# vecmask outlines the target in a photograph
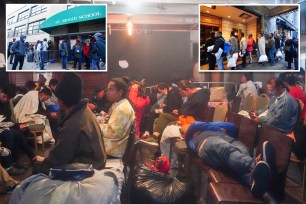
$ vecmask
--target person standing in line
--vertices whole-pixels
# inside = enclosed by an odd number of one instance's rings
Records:
[[[269,51],[270,62],[270,66],[274,66],[275,64],[275,60],[274,55],[276,50],[275,49],[275,41],[273,37],[274,36],[273,33],[270,33],[269,38],[267,45],[267,47]]]
[[[241,33],[240,47],[241,51],[242,63],[242,68],[245,68],[246,66],[246,59],[247,51],[246,53],[247,46],[247,42],[245,36],[244,38],[244,33]]]
[[[78,62],[78,69],[81,70],[81,66],[82,52],[82,47],[80,43],[81,43],[79,39],[77,39],[76,42],[76,44],[74,45],[72,49],[74,60],[74,64],[73,68],[76,69],[76,65]]]
[[[19,62],[19,70],[22,70],[23,65],[26,52],[26,48],[25,43],[26,36],[25,35],[21,35],[19,40],[14,43],[11,48],[12,51],[15,55],[14,62],[12,68],[12,70],[16,70],[17,65]]]
[[[66,70],[67,68],[66,63],[67,65],[68,50],[67,44],[65,39],[63,40],[62,41],[62,42],[59,47],[61,57],[62,63],[62,69]]]
[[[8,47],[7,53],[7,57],[10,58],[10,64],[13,64],[14,54],[15,53],[11,52],[11,48],[12,46],[16,40],[16,38],[13,38],[11,42],[9,42]]]
[[[100,33],[96,33],[94,36],[98,50],[98,56],[99,58],[97,62],[98,69],[101,70],[102,66],[101,68],[100,61],[101,61],[105,64],[106,64],[106,60],[105,55],[106,49],[105,44],[105,40],[102,39],[103,35]]]
[[[220,31],[216,31],[215,34],[216,41],[215,42],[213,50],[212,49],[211,53],[217,53],[219,50],[220,47],[223,51],[224,50],[224,46],[225,40],[222,36],[222,32]],[[223,61],[225,54],[222,53],[220,57],[221,58],[218,58],[216,57],[218,68],[220,70],[224,70]]]
[[[90,40],[88,39],[86,39],[83,45],[83,52],[86,65],[85,64],[86,70],[89,70],[90,68],[90,62],[88,57],[90,46],[89,48]]]
[[[47,54],[48,45],[46,37],[45,39],[44,37],[43,41],[39,47],[39,49],[41,53],[41,59],[40,66],[40,70],[45,70],[44,68],[45,64],[44,66],[46,60]]]
[[[98,55],[98,51],[97,46],[95,40],[96,39],[91,39],[90,41],[89,50],[88,57],[91,61],[93,70],[96,70],[97,68],[97,63],[99,58]]]
[[[216,58],[212,53],[208,52],[207,52],[207,56],[209,65],[209,70],[213,70],[215,69],[216,59]],[[205,50],[206,52],[208,47],[214,45],[215,43],[215,33],[213,31],[210,33],[210,37],[206,39],[205,44]]]

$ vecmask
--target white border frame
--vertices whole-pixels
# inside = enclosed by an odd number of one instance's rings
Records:
[[[301,35],[300,26],[300,19],[301,15],[300,4],[245,4],[241,3],[237,4],[203,4],[203,3],[198,5],[198,27],[199,37],[198,42],[199,40],[198,51],[198,62],[199,66],[198,71],[203,73],[204,72],[212,72],[210,73],[217,72],[223,72],[225,73],[230,72],[234,73],[245,72],[272,72],[276,73],[285,72],[300,72],[300,39]],[[298,65],[298,70],[201,70],[200,61],[200,48],[201,36],[201,32],[200,27],[201,29],[201,25],[200,16],[201,18],[200,11],[200,7],[205,5],[214,6],[298,6],[298,32],[299,39],[298,44],[299,44],[298,51],[299,56]]]
[[[6,6],[5,10],[6,8],[5,29],[6,29],[5,32],[5,43],[6,43],[5,47],[6,51],[5,50],[6,62],[6,72],[30,72],[37,73],[56,72],[87,72],[89,73],[94,72],[98,72],[107,73],[108,71],[108,5],[106,4],[46,4],[39,3],[35,4],[16,4],[19,5],[28,5],[32,6],[36,5],[59,6],[70,6],[68,5],[75,6],[105,6],[106,10],[105,19],[105,57],[106,59],[105,70],[65,70],[61,69],[55,70],[50,69],[42,70],[35,70],[37,69],[29,70],[17,70],[19,69],[13,70],[8,70],[8,66],[9,61],[7,58],[7,47],[8,43],[7,38],[7,20],[8,15],[7,10],[7,5],[16,5],[14,4],[5,4]]]

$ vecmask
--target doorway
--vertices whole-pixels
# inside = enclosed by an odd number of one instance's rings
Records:
[[[205,45],[206,39],[210,37],[210,33],[215,31],[219,31],[219,26],[201,25],[200,28],[200,38],[201,36],[200,43],[200,66],[204,65],[208,63],[207,56],[207,50],[205,49]]]

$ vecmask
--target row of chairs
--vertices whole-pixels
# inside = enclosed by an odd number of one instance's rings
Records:
[[[266,94],[262,94],[258,96],[254,96],[251,94],[250,94],[246,96],[242,110],[249,112],[252,111],[266,110],[267,106],[268,105],[270,100],[268,96]],[[231,111],[235,113],[238,113],[240,109],[241,97],[237,96],[236,96],[233,101]]]

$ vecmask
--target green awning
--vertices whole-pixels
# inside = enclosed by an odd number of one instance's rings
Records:
[[[77,6],[73,8],[69,9],[66,10],[56,14],[45,20],[40,26],[40,30],[42,30],[47,33],[51,33],[51,31],[60,26],[75,23],[93,20],[105,18],[107,14],[106,13],[106,6],[104,5],[95,5],[93,6]]]

